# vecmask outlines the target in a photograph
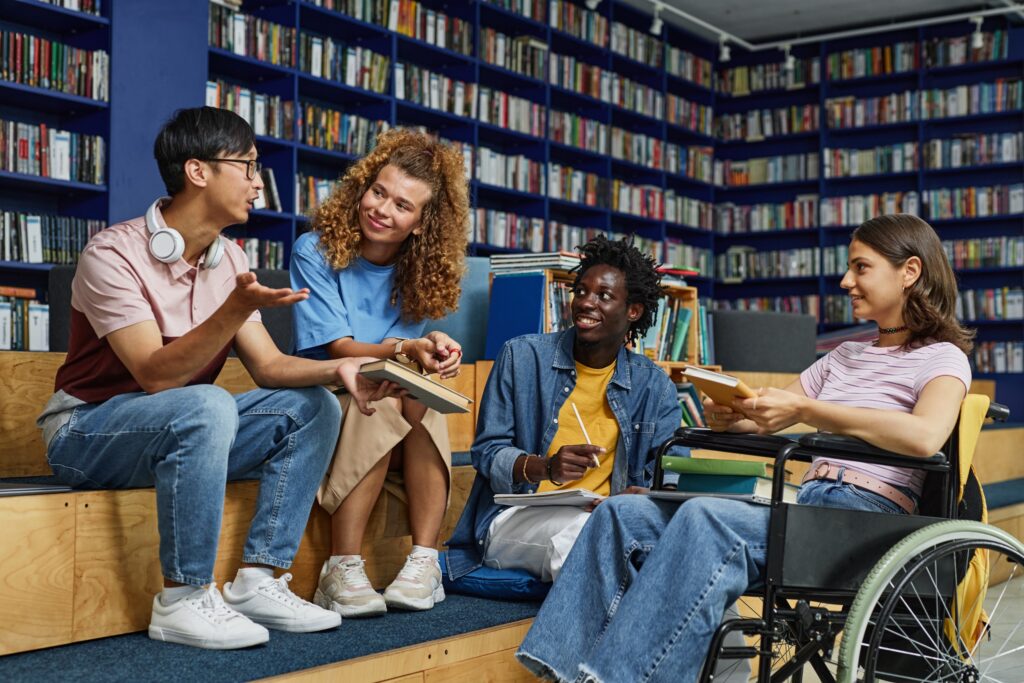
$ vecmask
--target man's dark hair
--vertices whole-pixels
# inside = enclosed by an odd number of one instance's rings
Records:
[[[575,288],[589,268],[598,265],[606,265],[617,268],[625,274],[627,293],[627,305],[637,303],[643,304],[644,309],[639,318],[631,323],[627,336],[630,343],[635,343],[654,323],[659,300],[663,295],[660,283],[660,275],[656,269],[658,264],[653,257],[642,252],[636,247],[632,236],[613,241],[600,235],[578,248],[581,254],[581,264],[576,270]]]
[[[180,109],[165,123],[158,134],[154,144],[154,154],[168,194],[174,196],[185,188],[184,164],[189,159],[203,160],[228,155],[247,154],[256,142],[253,130],[245,120],[231,111],[205,106],[196,108]]]

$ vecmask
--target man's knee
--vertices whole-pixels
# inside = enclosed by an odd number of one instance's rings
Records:
[[[323,422],[325,428],[330,428],[333,424],[335,432],[340,428],[342,413],[337,397],[323,386],[312,386],[285,390],[290,392],[294,392],[303,404],[305,410],[311,418]],[[357,409],[353,404],[353,409]]]
[[[238,410],[233,395],[223,388],[207,384],[200,384],[166,391],[168,419],[178,424],[184,424],[230,434],[232,439],[238,428]]]

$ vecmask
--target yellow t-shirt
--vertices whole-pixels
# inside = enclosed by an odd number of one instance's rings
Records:
[[[560,487],[546,480],[540,483],[537,491],[560,490],[578,488],[588,489],[605,496],[610,495],[610,482],[619,433],[619,425],[606,399],[606,388],[615,370],[615,362],[604,368],[591,368],[575,362],[577,383],[559,411],[558,420],[559,427],[547,454],[550,458],[564,445],[575,445],[587,443],[573,408],[575,403],[592,444],[605,447],[606,453],[599,455],[600,466],[588,469],[582,479],[565,483]]]

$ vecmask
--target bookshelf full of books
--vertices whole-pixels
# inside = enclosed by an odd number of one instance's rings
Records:
[[[110,79],[111,27],[108,4],[90,1],[73,3],[8,2],[3,5],[0,26],[0,224],[0,349],[48,351],[47,273],[55,264],[76,264],[80,250],[91,235],[107,224],[108,154],[110,135]]]

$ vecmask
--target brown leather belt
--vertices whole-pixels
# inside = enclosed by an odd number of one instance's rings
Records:
[[[842,482],[877,494],[895,504],[909,514],[913,514],[917,506],[912,499],[895,487],[872,476],[827,462],[821,462],[808,471],[803,478],[802,483],[815,480],[826,480],[835,481],[839,479],[840,471],[843,471]]]

